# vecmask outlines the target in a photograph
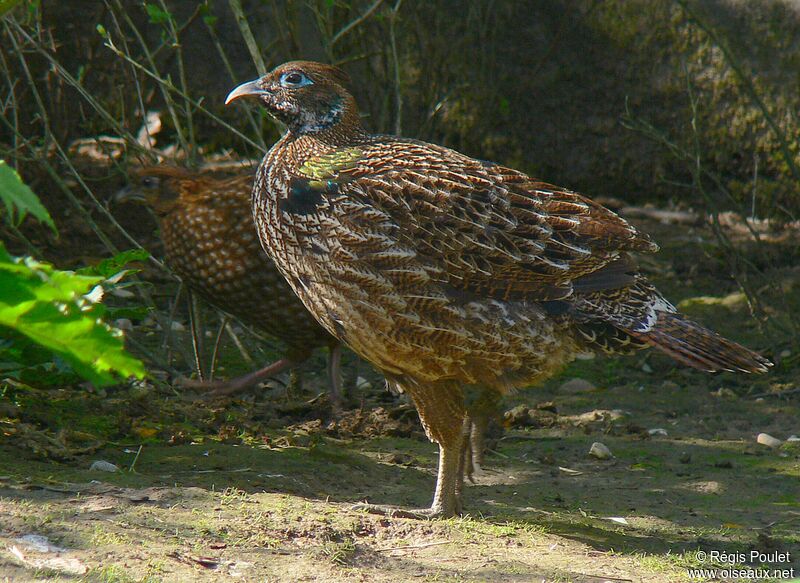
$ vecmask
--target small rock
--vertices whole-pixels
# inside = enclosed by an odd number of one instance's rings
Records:
[[[540,411],[547,411],[558,414],[557,405],[552,401],[548,401],[546,402],[539,403],[535,405],[535,408]]]
[[[96,471],[115,472],[119,470],[117,466],[112,463],[102,460],[97,460],[92,463],[89,469],[92,471]]]
[[[178,321],[173,321],[171,324],[171,330],[175,332],[181,332],[185,330],[186,328],[184,324]]]
[[[652,367],[647,363],[644,363],[641,368],[642,371],[649,374],[650,373],[654,372],[653,371]]]
[[[760,433],[757,437],[756,441],[760,444],[773,448],[779,447],[782,443],[782,441],[768,434],[764,433]]]
[[[580,378],[574,378],[565,382],[559,387],[559,391],[572,394],[588,392],[596,389],[596,386],[587,380]]]
[[[154,389],[153,385],[146,381],[133,381],[129,389],[129,395],[133,398],[140,399],[146,397],[152,393]]]
[[[356,380],[356,389],[361,390],[367,391],[372,389],[372,383],[363,377],[359,376]]]
[[[504,425],[510,426],[525,425],[529,424],[529,408],[525,405],[518,405],[504,413]]]
[[[278,380],[274,379],[269,379],[264,383],[264,387],[269,390],[284,391],[286,388],[285,384]]]
[[[614,457],[609,448],[603,444],[599,442],[595,442],[591,445],[588,456],[589,455],[598,459],[603,460],[611,459]]]
[[[647,431],[648,435],[653,436],[664,436],[664,437],[668,436],[668,433],[666,429],[660,428],[652,428]]]
[[[716,391],[710,392],[711,396],[722,398],[735,399],[739,396],[732,390],[728,388],[721,387]]]
[[[680,385],[672,381],[668,380],[665,380],[661,385],[661,389],[665,391],[674,391],[680,389]]]
[[[114,321],[114,327],[120,330],[125,331],[133,331],[133,324],[131,320],[126,318],[122,318]]]
[[[679,458],[679,462],[683,464],[687,464],[691,462],[691,454],[687,452],[682,452]]]
[[[786,359],[784,358],[788,358],[793,353],[789,350],[787,349],[780,351],[780,357]]]
[[[785,441],[790,442],[800,442],[800,437],[799,437],[796,435],[792,435]]]

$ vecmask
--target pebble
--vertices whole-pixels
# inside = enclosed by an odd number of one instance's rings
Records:
[[[785,441],[790,442],[800,442],[800,437],[799,437],[796,435],[792,435]]]
[[[117,466],[109,462],[102,460],[97,460],[92,463],[89,469],[92,471],[96,471],[115,472],[119,470]]]
[[[609,448],[605,445],[599,442],[595,442],[591,445],[588,456],[589,455],[601,460],[605,460],[610,459],[614,457]]]
[[[760,433],[757,437],[757,443],[773,448],[779,447],[782,443],[782,441],[768,434],[764,433]]]
[[[653,372],[653,368],[647,363],[644,363],[641,368],[642,371],[649,374]]]
[[[171,324],[171,330],[175,332],[181,332],[185,330],[186,330],[186,328],[184,324],[178,321],[173,321]]]
[[[667,391],[674,391],[680,389],[680,385],[679,384],[669,380],[665,380],[661,385],[661,389]]]
[[[122,318],[114,321],[114,327],[120,330],[127,331],[133,331],[133,324],[131,320],[126,318]]]
[[[664,436],[664,437],[668,436],[668,433],[666,429],[660,428],[654,428],[648,430],[648,434],[651,436]]]
[[[359,390],[364,390],[364,391],[372,389],[372,383],[363,377],[359,376],[356,380],[356,388]]]
[[[570,393],[582,393],[592,391],[596,389],[596,386],[587,380],[580,378],[574,378],[565,382],[559,387],[559,391]]]

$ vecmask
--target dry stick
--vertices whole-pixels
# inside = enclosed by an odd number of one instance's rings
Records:
[[[196,370],[199,380],[204,381],[205,377],[201,358],[203,351],[203,336],[202,317],[198,299],[196,295],[189,289],[187,289],[189,302],[190,325]]]
[[[209,381],[213,381],[216,369],[218,355],[221,342],[221,337],[229,319],[228,315],[223,313],[221,319],[221,323],[216,335],[214,346],[213,348],[209,374]]]
[[[200,102],[193,100],[185,93],[178,88],[174,86],[170,80],[162,78],[131,58],[125,53],[116,47],[110,37],[107,36],[105,46],[111,50],[119,57],[128,62],[133,66],[166,88],[182,97],[188,98],[194,107],[222,126],[227,130],[232,132],[248,144],[266,154],[266,148],[264,148],[233,126],[223,120],[201,105]]]
[[[216,32],[211,24],[206,23],[207,29],[214,45],[217,49],[218,53],[224,64],[229,76],[234,84],[238,83],[238,79]],[[251,108],[239,108],[243,111],[253,129],[254,133],[260,141],[260,145],[265,152],[268,149],[260,127],[253,113]]]
[[[90,226],[101,241],[113,255],[119,252],[107,236],[94,221],[90,215],[68,187],[58,173],[52,167],[44,153],[39,160],[59,187],[75,206],[82,217]],[[23,54],[19,47],[13,34],[8,34],[18,54],[21,65],[39,110],[45,133],[45,144],[51,143],[55,145],[59,152],[66,158],[59,144],[52,135],[51,127],[45,106]],[[0,117],[6,124],[11,126],[4,115]],[[39,151],[30,146],[32,153]],[[25,142],[29,142],[24,136],[20,136]]]
[[[136,91],[136,96],[144,125],[147,145],[150,149],[154,148],[154,144],[147,122],[147,111],[144,103],[144,99],[142,91],[142,85],[139,79],[138,73],[136,69],[128,64],[133,78]],[[108,0],[105,0],[104,2],[116,29],[122,41],[123,48],[126,52],[130,52],[127,41],[115,12],[111,7]]]
[[[235,332],[230,322],[227,322],[225,326],[226,333],[227,333],[234,343],[245,361],[251,366],[255,366],[255,361],[246,349],[236,333]]]
[[[396,41],[395,26],[398,13],[403,0],[397,0],[396,4],[390,11],[389,23],[390,41],[394,73],[395,100],[396,104],[395,127],[395,135],[402,135],[402,92],[399,60]]]
[[[179,79],[182,91],[188,95],[188,86],[183,56],[182,46],[180,42],[179,33],[174,20],[171,14],[168,10],[164,0],[159,0],[163,10],[170,15],[167,21],[170,32],[174,42],[173,45],[176,49],[175,53],[177,58]],[[187,152],[190,161],[194,159],[196,155],[196,140],[192,110],[188,100],[184,97],[184,111],[187,125],[189,150]],[[195,12],[199,12],[199,5]]]
[[[342,28],[341,30],[334,35],[330,42],[330,47],[332,47],[343,37],[369,18],[375,11],[382,4],[383,0],[376,0],[365,12]]]
[[[691,123],[694,149],[692,178],[695,187],[705,199],[712,212],[712,228],[717,239],[726,251],[731,269],[736,273],[736,263],[740,261],[749,266],[753,272],[763,276],[763,272],[757,267],[738,253],[729,238],[724,232],[719,221],[719,212],[715,203],[702,184],[702,171],[701,150],[697,128],[697,101],[687,75],[687,90],[689,94],[692,116]],[[768,316],[767,312],[761,302],[757,292],[752,288],[746,280],[746,272],[738,271],[743,277],[734,276],[739,286],[746,296],[752,311]],[[745,221],[754,239],[762,252],[760,235]],[[796,336],[797,330],[794,319],[790,317],[789,321]],[[782,300],[786,312],[790,314],[790,307],[783,296]],[[744,214],[740,207],[740,214]]]
[[[122,127],[117,119],[106,111],[81,84],[47,51],[42,48],[13,18],[6,18],[3,25],[8,29],[9,24],[40,54],[46,59],[56,73],[71,86],[78,91],[94,110],[98,112],[103,119],[113,127],[117,134],[133,144],[137,144],[135,137]],[[15,46],[15,51],[20,52],[13,35],[9,35]],[[21,54],[20,59],[25,59]]]
[[[668,139],[664,134],[648,123],[643,120],[634,118],[628,110],[622,120],[624,127],[639,132],[663,145],[679,160],[689,162],[693,160],[693,155]],[[734,203],[736,202],[732,195],[721,182],[720,178],[702,166],[700,170],[705,177],[712,181],[715,187]],[[787,312],[790,316],[791,329],[787,328],[779,321],[761,311],[773,325],[784,333],[796,334],[797,324],[791,316],[791,311]],[[729,253],[733,246],[720,226],[714,233],[720,244]],[[757,244],[763,247],[763,241],[758,233],[751,224],[745,221],[746,227]],[[761,270],[746,258],[740,258],[746,265],[756,273],[763,275]],[[711,200],[705,189],[702,193],[707,201]],[[781,301],[785,304],[786,298],[781,295]]]
[[[160,77],[159,69],[156,65],[152,54],[138,29],[133,22],[128,14],[121,5],[120,0],[114,0],[118,10],[122,13],[124,19],[132,31],[137,40],[150,67],[156,76]],[[190,152],[189,145],[184,134],[180,119],[176,112],[169,94],[163,84],[159,84],[159,88],[170,116],[174,125],[177,136],[183,150],[188,153]],[[111,40],[107,36],[105,40]]]
[[[676,0],[686,14],[699,28],[705,32],[712,41],[720,50],[728,63],[744,87],[748,95],[761,111],[768,124],[775,134],[779,144],[782,155],[795,180],[800,181],[800,171],[796,165],[785,134],[774,119],[766,105],[758,93],[750,77],[745,74],[741,65],[728,46],[711,27],[690,8],[686,0]]]
[[[237,24],[253,61],[255,65],[259,76],[264,76],[267,72],[267,68],[258,46],[243,10],[240,0],[228,0],[228,4],[236,19]]]
[[[411,545],[394,547],[386,547],[375,549],[375,552],[385,552],[392,551],[418,549],[442,545],[449,544],[453,541],[448,540],[446,541],[439,541],[419,544],[415,545]]]

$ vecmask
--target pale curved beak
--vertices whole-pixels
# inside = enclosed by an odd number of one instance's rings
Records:
[[[133,187],[132,185],[128,185],[116,192],[111,199],[112,204],[120,204],[132,202],[138,203],[145,202],[146,199],[142,192],[138,189]]]
[[[269,94],[270,92],[258,86],[258,79],[241,84],[234,89],[226,96],[225,105],[226,105],[241,97],[254,96]]]

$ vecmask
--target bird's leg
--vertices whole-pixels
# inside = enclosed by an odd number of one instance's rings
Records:
[[[337,344],[330,347],[329,350],[327,365],[327,375],[329,384],[330,398],[334,411],[340,411],[342,406],[342,375],[341,370],[342,348],[342,344]]]
[[[485,444],[485,436],[489,421],[489,416],[485,414],[474,414],[470,416],[471,423],[468,438],[469,446],[467,447],[469,456],[467,477],[474,483],[474,475],[480,476],[484,473],[483,468]]]
[[[429,509],[409,511],[374,505],[356,505],[354,508],[391,516],[416,518],[451,517],[462,511],[461,490],[459,483],[463,484],[463,465],[464,453],[462,446],[465,439],[465,426],[467,422],[463,394],[459,385],[450,382],[425,387],[415,386],[402,387],[410,394],[416,406],[423,426],[429,438],[439,444],[439,458],[437,479],[433,502]]]
[[[472,457],[470,437],[473,422],[469,414],[464,417],[462,428],[462,442],[459,449],[459,463],[455,487],[456,499],[461,500],[464,488],[464,477],[468,476],[472,482]]]
[[[474,477],[486,474],[483,468],[485,445],[485,439],[490,420],[497,412],[500,401],[500,395],[494,391],[482,389],[475,400],[468,404],[468,413],[470,420],[470,426],[467,438],[468,443],[465,447],[467,458],[465,462],[465,476],[474,483]]]
[[[230,380],[224,381],[199,381],[191,379],[182,379],[178,381],[181,387],[203,389],[208,391],[203,398],[209,398],[233,395],[268,379],[280,373],[289,368],[294,368],[299,363],[288,358],[283,358],[263,368]]]

